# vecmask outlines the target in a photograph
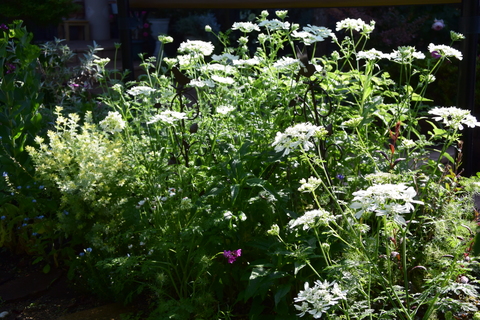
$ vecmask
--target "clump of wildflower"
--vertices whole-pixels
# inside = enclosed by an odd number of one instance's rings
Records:
[[[327,131],[324,127],[320,126],[316,126],[309,123],[301,123],[291,127],[286,128],[285,133],[277,132],[275,140],[272,146],[274,146],[276,152],[283,152],[283,156],[287,155],[293,150],[301,146],[305,152],[314,147],[314,144],[309,140],[313,137],[323,138],[327,135]]]
[[[442,121],[448,127],[452,128],[456,130],[463,130],[463,125],[473,128],[480,125],[480,124],[475,117],[471,115],[469,110],[465,110],[454,107],[436,107],[431,110],[427,113],[429,113],[437,116],[433,118],[437,121]]]
[[[129,94],[133,96],[143,95],[147,96],[156,91],[156,90],[150,87],[146,86],[135,86],[126,92]]]
[[[314,287],[310,288],[309,282],[305,283],[303,291],[302,289],[294,299],[295,303],[301,303],[301,305],[294,305],[297,310],[300,311],[299,317],[303,317],[306,313],[312,315],[315,319],[319,319],[342,300],[347,299],[347,290],[342,291],[339,285],[335,282],[329,283],[326,279],[323,283],[319,280],[314,282]]]
[[[232,27],[231,29],[234,30],[239,30],[245,33],[249,33],[255,31],[260,31],[260,29],[258,25],[251,22],[235,22]]]
[[[167,110],[166,110],[162,112],[161,113],[154,116],[146,123],[148,124],[152,124],[157,122],[160,121],[164,123],[171,124],[179,120],[186,119],[186,115],[185,113]]]
[[[187,40],[186,42],[182,42],[177,50],[181,53],[186,53],[190,54],[194,56],[200,55],[207,56],[211,55],[213,53],[214,47],[212,43],[210,42],[203,41],[199,40]]]
[[[299,226],[301,226],[303,230],[306,230],[316,226],[328,225],[330,222],[335,220],[335,216],[329,212],[323,209],[315,209],[317,210],[306,211],[303,215],[296,219],[289,221],[289,229],[293,229]]]
[[[453,57],[459,59],[457,60],[462,60],[463,56],[461,52],[449,46],[445,45],[436,45],[432,43],[430,43],[428,47],[429,52],[433,55],[433,51],[434,52],[442,57]]]
[[[109,111],[108,115],[106,116],[104,120],[100,121],[99,124],[102,128],[104,131],[112,133],[116,132],[120,132],[125,128],[126,124],[126,123],[123,119],[120,113],[116,111],[114,112]]]
[[[389,215],[391,214],[397,216],[400,214],[408,213],[414,210],[413,203],[423,204],[423,202],[415,200],[416,192],[413,188],[401,183],[399,184],[381,184],[372,186],[364,190],[360,190],[352,194],[354,198],[349,208],[358,209],[358,211],[355,218],[359,218],[366,212],[375,212],[377,216]]]
[[[224,257],[228,259],[228,263],[232,264],[232,263],[236,261],[237,258],[241,256],[242,252],[241,248],[236,250],[231,251],[229,250],[225,250],[223,254],[224,256]]]
[[[301,179],[300,182],[302,184],[298,189],[298,191],[303,192],[312,192],[316,190],[322,183],[322,180],[312,176],[307,179],[309,180]]]

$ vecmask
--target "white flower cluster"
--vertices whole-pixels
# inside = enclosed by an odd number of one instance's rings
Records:
[[[159,121],[164,122],[162,123],[172,124],[176,121],[184,119],[186,119],[186,114],[181,112],[166,110],[152,117],[147,123],[147,124],[151,124],[155,123]]]
[[[273,65],[273,67],[281,70],[290,68],[294,67],[298,67],[300,60],[289,57],[282,57],[282,58],[276,61]]]
[[[364,190],[360,190],[353,193],[354,198],[349,208],[358,209],[358,211],[355,218],[359,218],[366,212],[375,212],[377,216],[390,215],[397,215],[407,213],[413,211],[414,209],[413,203],[423,204],[423,202],[412,199],[416,196],[416,192],[413,188],[401,183],[402,184],[381,184],[372,186]]]
[[[116,132],[120,132],[125,128],[126,122],[123,120],[121,115],[117,111],[113,112],[109,111],[107,116],[106,116],[104,120],[100,121],[99,124],[102,128],[104,131],[112,133]]]
[[[260,30],[259,26],[251,22],[235,22],[232,27],[231,29],[234,30],[239,30],[246,33],[249,33],[253,31],[260,31]]]
[[[326,279],[323,283],[319,280],[314,282],[314,287],[310,288],[308,282],[305,283],[304,290],[300,291],[298,295],[294,300],[297,303],[301,302],[301,305],[294,305],[297,310],[301,312],[298,316],[302,317],[306,314],[310,314],[316,319],[321,318],[323,314],[328,312],[330,308],[338,304],[342,300],[346,300],[348,290],[342,290],[336,282],[329,283]]]
[[[150,87],[146,86],[135,86],[126,92],[129,94],[133,96],[143,95],[147,96],[156,91],[156,90]]]
[[[223,106],[218,106],[216,109],[217,113],[219,113],[225,115],[235,110],[235,107],[230,105],[221,105]]]
[[[199,55],[208,56],[212,54],[214,49],[213,43],[199,40],[187,40],[186,42],[182,42],[177,50],[181,53],[186,53],[191,54],[195,56]]]
[[[301,225],[303,230],[307,230],[313,227],[318,226],[328,225],[330,222],[335,220],[335,216],[329,212],[323,209],[314,209],[316,210],[307,211],[301,216],[296,219],[289,221],[289,229],[293,229]]]
[[[437,121],[442,121],[447,126],[457,130],[463,130],[463,125],[473,128],[480,125],[480,124],[475,117],[471,115],[469,110],[460,109],[455,107],[436,107],[429,111],[429,113],[438,116],[433,118]]]
[[[277,132],[274,143],[271,145],[275,147],[275,152],[279,152],[283,151],[283,156],[287,155],[293,150],[301,146],[305,152],[314,147],[314,144],[308,140],[314,136],[321,138],[326,136],[327,132],[325,128],[320,126],[316,126],[309,123],[301,123],[291,127],[286,128],[285,133]]]
[[[364,59],[369,60],[388,59],[390,59],[390,54],[387,54],[375,49],[371,49],[367,51],[361,51],[356,54],[358,60]]]
[[[432,43],[430,43],[428,47],[428,49],[430,53],[434,53],[441,56],[442,57],[454,57],[458,59],[458,60],[462,60],[463,56],[461,52],[449,46],[445,45],[436,45]]]
[[[322,183],[322,180],[312,176],[308,178],[308,181],[304,179],[301,179],[300,182],[302,184],[298,189],[298,191],[303,192],[312,192],[316,190]]]
[[[425,55],[421,52],[417,51],[415,51],[415,47],[409,46],[404,46],[402,47],[398,47],[398,50],[394,50],[393,53],[389,54],[389,60],[391,60],[398,63],[405,64],[409,64],[413,62],[413,60],[418,59],[425,59]]]
[[[290,23],[288,22],[284,22],[277,20],[279,19],[274,19],[272,20],[266,20],[262,21],[258,24],[260,27],[264,27],[271,31],[280,30],[286,30],[290,29]]]
[[[354,30],[361,33],[367,35],[374,31],[375,25],[375,21],[372,20],[369,25],[362,20],[360,19],[354,19],[348,18],[343,20],[336,23],[336,31],[339,31],[344,29],[347,30]]]
[[[314,43],[324,41],[328,37],[334,37],[334,35],[330,29],[324,27],[320,27],[309,25],[307,27],[303,27],[302,31],[293,31],[291,36],[298,39],[302,39],[305,45],[310,45]]]

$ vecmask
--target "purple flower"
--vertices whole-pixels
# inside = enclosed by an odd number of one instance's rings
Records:
[[[6,70],[6,74],[9,74],[14,72],[16,68],[16,66],[15,65],[10,63],[6,63],[5,65],[7,72]]]
[[[436,59],[440,58],[442,57],[440,53],[437,51],[432,51],[431,54],[432,57]]]
[[[242,250],[240,249],[236,250],[232,250],[234,251],[226,250],[224,251],[223,255],[228,259],[228,263],[230,263],[230,264],[236,261],[237,258],[241,256]]]
[[[0,24],[0,29],[3,30],[8,30],[9,29],[7,25],[3,24]]]
[[[148,23],[144,23],[143,28],[147,29],[148,27],[149,29],[149,24]]]
[[[443,20],[440,20],[434,19],[434,23],[432,24],[432,28],[433,30],[438,31],[442,30],[445,26],[445,24]]]
[[[341,180],[342,180],[346,177],[345,176],[341,174],[337,174],[337,178]]]

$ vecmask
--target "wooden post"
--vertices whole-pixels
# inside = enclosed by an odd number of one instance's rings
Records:
[[[129,9],[129,0],[117,0],[118,14],[119,30],[121,46],[122,62],[122,66],[123,70],[129,70],[131,71],[126,80],[129,81],[134,81],[134,71],[132,54],[131,49],[131,34],[128,17]]]
[[[462,50],[464,57],[460,64],[458,88],[457,92],[458,96],[457,101],[457,106],[462,109],[471,110],[472,115],[480,121],[480,110],[479,106],[475,104],[476,70],[478,35],[480,30],[479,19],[479,0],[463,0],[462,5],[461,29],[460,32],[465,35],[466,39],[462,41]],[[464,134],[463,160],[464,176],[470,176],[480,171],[480,128],[466,128]]]

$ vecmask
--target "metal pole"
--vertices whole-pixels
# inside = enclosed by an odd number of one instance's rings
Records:
[[[476,64],[479,27],[479,0],[462,0],[462,14],[460,28],[460,32],[465,35],[466,39],[462,41],[462,45],[463,59],[460,64],[459,74],[457,106],[462,109],[466,109],[470,110],[473,116],[480,120],[480,110],[479,106],[475,104]],[[480,171],[480,128],[466,128],[464,134],[463,160],[464,176],[471,176]]]
[[[124,71],[129,69],[130,72],[126,79],[128,81],[134,81],[134,71],[132,55],[131,48],[131,34],[128,16],[129,10],[129,0],[117,0],[118,12],[119,29],[121,46],[122,62],[122,66]]]

